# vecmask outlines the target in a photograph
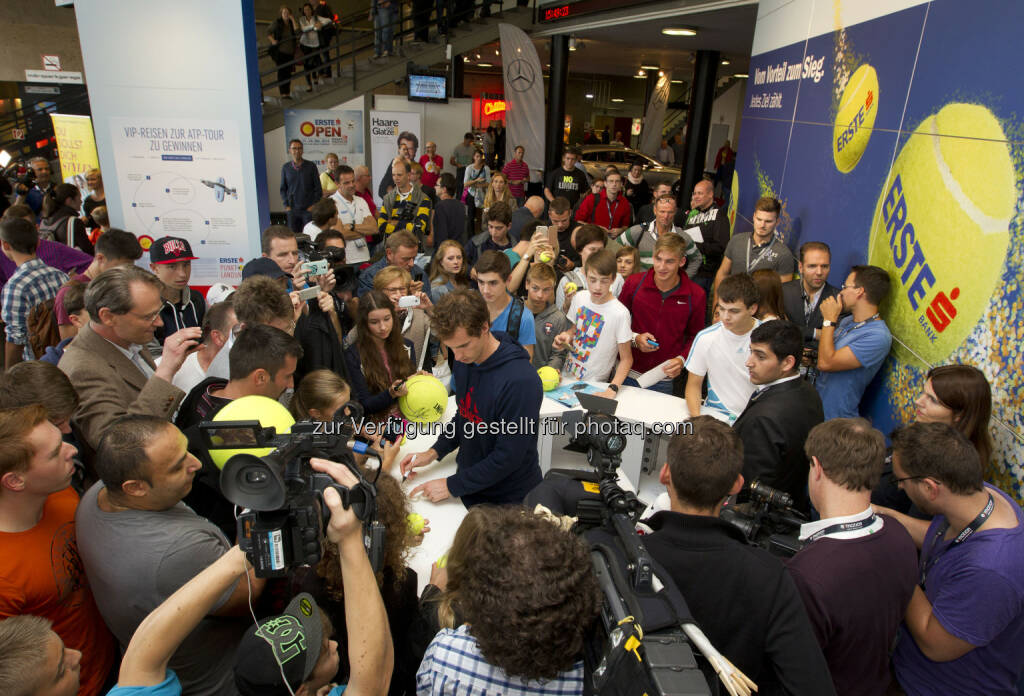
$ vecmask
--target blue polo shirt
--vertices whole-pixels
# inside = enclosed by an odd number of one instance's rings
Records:
[[[889,352],[892,340],[891,334],[884,320],[869,321],[860,325],[855,324],[850,315],[840,321],[834,333],[834,345],[837,352],[848,345],[861,365],[855,369],[836,372],[821,372],[815,383],[823,404],[825,420],[842,417],[850,418],[859,416],[859,405],[865,389],[878,371]]]

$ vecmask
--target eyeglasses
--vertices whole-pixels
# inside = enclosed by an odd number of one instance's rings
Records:
[[[129,311],[129,313],[147,323],[152,323],[158,318],[160,314],[160,310],[156,310],[158,311],[147,314],[140,314],[133,311]]]
[[[899,478],[897,478],[894,474],[890,473],[889,478],[891,484],[897,486],[903,482],[912,480],[928,478],[927,476],[914,476]]]
[[[851,289],[855,289],[860,287],[862,286],[850,285],[844,283],[840,288],[840,290]]]

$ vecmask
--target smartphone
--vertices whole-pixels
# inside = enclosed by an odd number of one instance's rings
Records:
[[[298,291],[300,301],[306,301],[317,298],[320,291],[320,288],[317,286],[313,286]]]
[[[400,298],[398,302],[398,308],[414,308],[419,307],[421,303],[419,298],[414,295],[408,295]]]
[[[302,270],[307,271],[308,277],[313,277],[323,275],[327,273],[329,269],[329,265],[327,259],[322,259],[314,261],[306,261],[301,265]]]

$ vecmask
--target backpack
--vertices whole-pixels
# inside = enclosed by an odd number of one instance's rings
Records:
[[[514,341],[518,342],[521,321],[524,309],[524,303],[520,298],[513,297],[506,328],[506,332]]]
[[[28,342],[33,355],[37,359],[41,358],[48,347],[57,346],[61,340],[54,306],[55,298],[50,298],[32,308],[28,315],[26,324],[28,335]]]
[[[57,241],[56,233],[59,228],[66,225],[67,229],[65,238],[68,246],[73,246],[74,220],[74,215],[61,218],[49,218],[40,222],[38,228],[39,234],[39,238],[51,241]]]

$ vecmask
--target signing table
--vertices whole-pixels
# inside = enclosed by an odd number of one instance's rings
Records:
[[[641,482],[641,471],[657,472],[659,446],[663,432],[669,432],[688,417],[685,402],[679,398],[639,388],[623,386],[618,395],[616,417],[629,424],[641,424],[629,431],[644,433],[627,435],[627,445],[622,457],[619,479],[623,488],[644,491],[656,489],[647,481]],[[457,529],[466,513],[466,509],[458,498],[452,498],[435,504],[418,495],[410,500],[410,509],[429,520],[430,532],[425,535],[423,543],[411,553],[408,564],[417,573],[420,592],[429,581],[432,563],[448,551]],[[559,427],[561,414],[572,409],[546,397],[541,404],[538,443],[541,470],[544,474],[552,467],[589,469],[585,455],[562,450],[572,435]],[[407,494],[421,483],[450,476],[456,472],[457,449],[441,460],[417,469],[402,486]],[[419,453],[431,448],[437,436],[428,431],[406,438],[397,462],[408,454]],[[455,397],[451,396],[441,423],[452,420],[456,412]],[[401,481],[401,473],[396,462],[390,474]],[[593,383],[604,389],[605,384]]]

